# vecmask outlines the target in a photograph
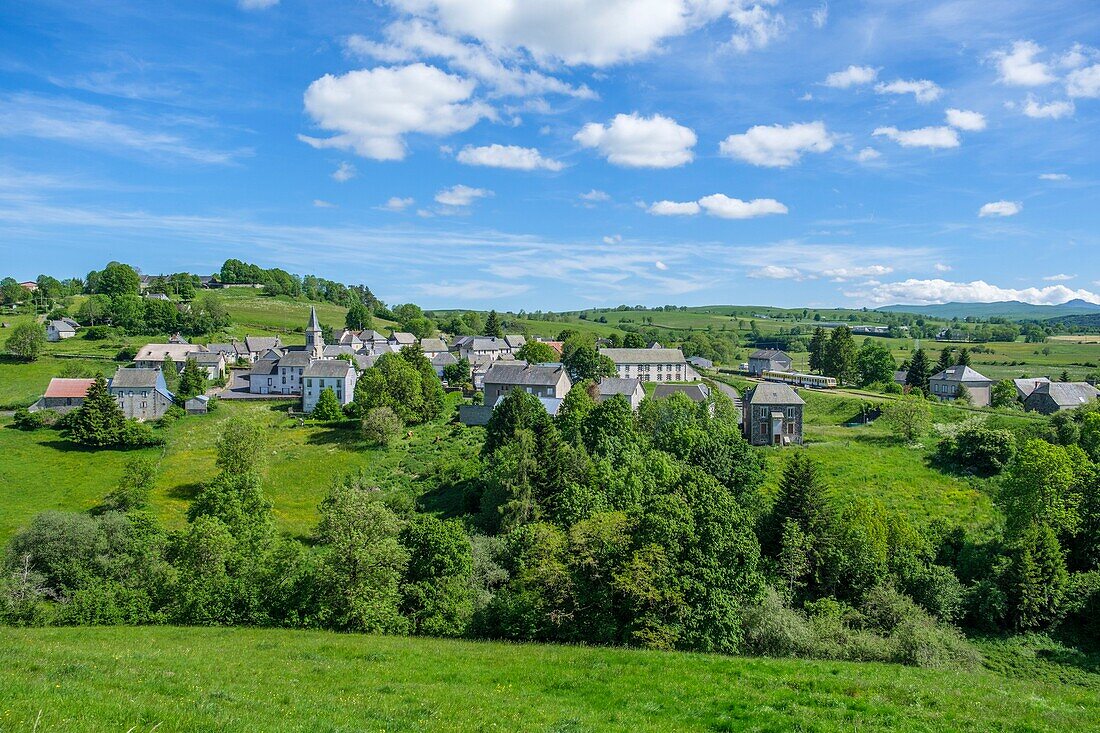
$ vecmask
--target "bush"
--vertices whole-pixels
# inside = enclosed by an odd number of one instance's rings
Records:
[[[386,446],[397,438],[404,426],[400,418],[388,407],[382,406],[369,410],[362,423],[363,438],[373,445]]]
[[[99,325],[95,326],[91,326],[85,329],[83,337],[87,340],[105,340],[110,337],[111,333],[110,328],[104,325]]]
[[[180,419],[186,416],[186,410],[178,405],[173,404],[169,407],[158,421],[158,426],[165,427],[172,425]]]
[[[13,426],[20,430],[29,431],[33,431],[42,428],[45,424],[40,412],[31,412],[25,408],[20,408],[13,414]]]
[[[123,425],[119,439],[119,445],[128,448],[134,448],[165,445],[165,439],[155,434],[151,426],[133,419],[128,419]]]
[[[990,476],[998,474],[1011,462],[1016,450],[1015,438],[1009,430],[988,428],[980,417],[960,424],[944,426],[939,424],[936,429],[944,436],[937,448],[937,459],[942,465],[983,476]]]
[[[115,357],[115,361],[126,362],[133,361],[137,354],[137,348],[130,345],[125,345],[117,353]]]

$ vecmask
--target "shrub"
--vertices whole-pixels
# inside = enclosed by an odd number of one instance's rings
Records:
[[[91,326],[85,329],[83,337],[87,340],[105,340],[110,337],[111,333],[109,327],[102,325],[95,326]]]
[[[937,460],[943,465],[979,475],[990,476],[1000,473],[1011,461],[1016,451],[1015,439],[1012,433],[1005,429],[993,429],[986,426],[980,418],[949,426],[937,425],[937,431],[944,435],[937,448]]]
[[[386,446],[398,437],[404,425],[400,418],[388,407],[382,406],[369,410],[362,423],[363,438],[373,445]]]
[[[119,445],[123,447],[134,448],[164,445],[165,439],[161,436],[156,435],[150,425],[130,418],[124,422],[119,438]]]
[[[326,388],[321,391],[318,400],[310,416],[316,420],[329,422],[344,419],[344,414],[341,405],[334,391],[330,388]]]
[[[166,427],[174,423],[186,416],[186,410],[175,403],[169,407],[158,421],[159,426]]]
[[[31,412],[25,408],[20,408],[13,414],[13,426],[20,430],[29,431],[33,431],[43,427],[45,424],[40,412]]]
[[[124,345],[117,353],[115,357],[116,361],[125,362],[133,361],[137,354],[137,348],[130,345]]]

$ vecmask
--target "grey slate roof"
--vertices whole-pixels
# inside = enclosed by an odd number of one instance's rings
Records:
[[[308,324],[307,323],[306,332],[308,333],[312,331],[321,331],[321,329],[316,313],[315,307],[311,306],[311,312]]]
[[[704,384],[657,384],[654,390],[654,397],[658,399],[665,398],[677,393],[683,393],[692,400],[696,402],[704,402],[709,399],[710,395],[709,387]]]
[[[348,361],[341,359],[332,359],[330,360],[321,360],[315,361],[306,368],[303,373],[303,377],[324,378],[344,378],[353,367]]]
[[[71,323],[63,319],[61,320],[55,320],[50,322],[54,329],[60,332],[70,332],[75,333],[76,329]]]
[[[187,354],[184,360],[192,360],[199,364],[214,365],[225,359],[221,352],[194,351]]]
[[[406,332],[394,332],[392,335],[391,340],[403,346],[408,345],[414,345],[416,342],[416,338],[413,334]]]
[[[599,353],[610,358],[616,364],[684,363],[686,362],[681,349],[650,348],[646,349],[633,348],[601,348]]]
[[[473,337],[470,348],[475,351],[492,351],[507,350],[511,348],[504,339],[493,337]]]
[[[161,373],[159,369],[147,368],[120,368],[112,379],[110,385],[111,389],[152,389],[157,387],[158,379]]]
[[[749,359],[761,359],[765,360],[782,359],[790,360],[791,358],[788,354],[781,350],[773,349],[761,349],[750,354]]]
[[[420,340],[420,347],[422,352],[445,352],[449,349],[446,344],[442,339],[436,338],[426,338]]]
[[[277,362],[280,368],[284,367],[305,368],[311,363],[312,358],[309,353],[302,351],[289,351]]]
[[[941,381],[965,383],[982,382],[991,382],[993,381],[968,366],[954,366],[938,373],[931,377],[932,380]]]
[[[1046,377],[1034,377],[1032,378],[1020,378],[1012,380],[1016,388],[1019,395],[1024,398],[1028,396],[1040,385],[1050,383],[1050,379]]]
[[[514,349],[518,349],[526,344],[526,338],[522,335],[505,335],[504,339],[507,344]]]
[[[1039,385],[1031,394],[1035,395],[1047,395],[1060,407],[1074,407],[1087,404],[1095,400],[1100,392],[1090,384],[1083,382],[1068,383],[1058,382],[1049,382]]]
[[[246,336],[245,341],[246,347],[250,353],[260,353],[271,349],[275,349],[281,347],[281,341],[279,337],[268,337]]]
[[[632,395],[640,384],[640,380],[633,378],[625,378],[603,377],[599,383],[599,393],[601,397],[609,397],[613,395],[620,394],[628,397]]]
[[[489,369],[484,378],[485,383],[528,386],[551,386],[556,384],[564,373],[563,366],[529,365],[524,362],[503,362],[497,361]]]
[[[277,374],[278,360],[262,359],[255,362],[249,372],[249,376],[269,376]]]
[[[745,403],[749,405],[804,405],[805,403],[793,388],[786,384],[777,382],[764,382],[759,384],[749,392]]]
[[[436,367],[443,367],[455,364],[457,364],[459,360],[452,352],[444,351],[437,354],[430,359],[432,365]]]

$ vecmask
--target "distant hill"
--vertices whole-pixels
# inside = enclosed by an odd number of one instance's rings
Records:
[[[1071,316],[1100,314],[1100,304],[1092,303],[1079,299],[1075,299],[1059,305],[1038,305],[1017,301],[1008,301],[981,303],[956,302],[928,305],[894,305],[878,308],[879,312],[912,313],[943,319],[974,317],[981,318],[999,317],[1017,320],[1037,319],[1042,320]]]
[[[1050,320],[1069,326],[1089,328],[1100,328],[1100,313],[1091,313],[1089,314],[1070,315],[1062,316]]]

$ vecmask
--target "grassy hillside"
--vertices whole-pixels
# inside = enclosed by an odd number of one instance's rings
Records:
[[[153,509],[171,527],[182,525],[188,504],[202,484],[216,475],[214,447],[221,422],[233,415],[250,415],[265,425],[269,447],[264,486],[283,530],[302,537],[310,532],[316,521],[316,508],[334,479],[359,471],[380,487],[412,499],[440,484],[436,472],[445,466],[464,462],[480,451],[479,430],[456,429],[443,421],[410,429],[412,437],[403,437],[387,450],[368,447],[354,429],[301,424],[286,417],[287,402],[222,402],[220,409],[208,415],[187,417],[166,429],[167,447],[142,451],[159,459],[157,484],[152,497]],[[49,509],[84,510],[95,506],[117,482],[130,451],[87,451],[72,445],[50,429],[26,433],[10,427],[10,419],[0,420],[0,544],[35,514]],[[458,497],[442,497],[432,507],[447,512]]]
[[[0,729],[31,731],[309,731],[546,731],[578,733],[589,731],[964,731],[1051,731],[1100,728],[1100,697],[1094,684],[1063,684],[1054,679],[1013,679],[990,671],[946,672],[887,665],[756,659],[611,649],[483,643],[272,630],[146,628],[59,628],[55,629],[0,629]]]

